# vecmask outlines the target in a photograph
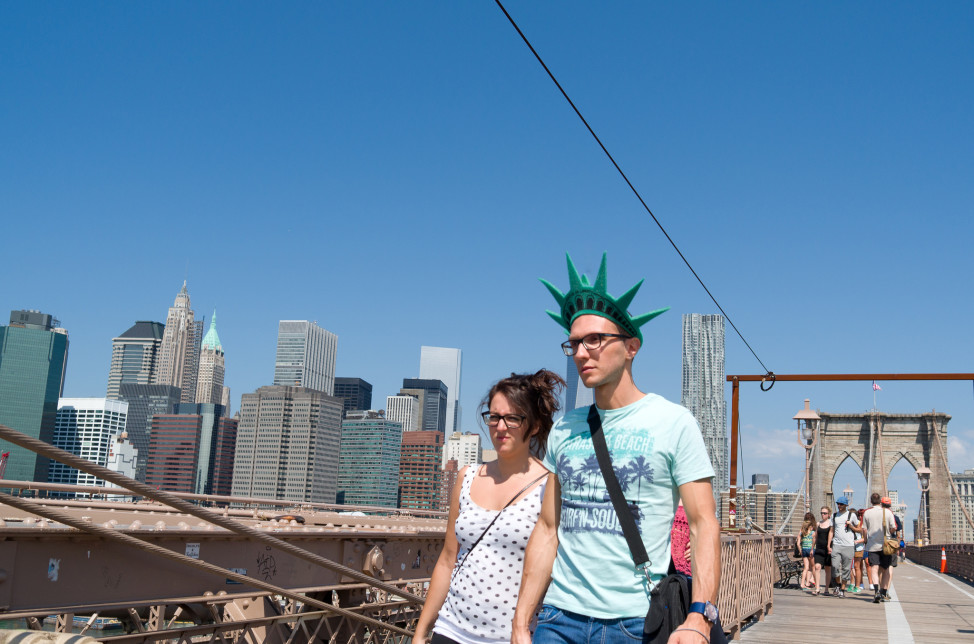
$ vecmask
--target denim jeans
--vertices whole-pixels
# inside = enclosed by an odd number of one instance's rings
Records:
[[[604,619],[589,617],[560,609],[544,604],[537,617],[537,625],[531,644],[629,644],[642,641],[644,617],[637,617],[614,619]]]

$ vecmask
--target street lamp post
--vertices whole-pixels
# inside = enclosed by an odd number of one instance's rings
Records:
[[[810,453],[817,441],[819,424],[821,419],[818,414],[810,409],[810,399],[804,399],[804,409],[800,410],[793,418],[797,421],[798,437],[798,442],[805,450],[805,511],[807,514],[810,510],[809,481],[809,469]]]
[[[918,480],[918,484],[921,491],[920,508],[920,526],[922,543],[919,545],[925,545],[929,539],[928,514],[928,497],[931,469],[924,467],[916,469]]]

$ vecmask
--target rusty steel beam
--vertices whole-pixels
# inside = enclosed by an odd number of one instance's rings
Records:
[[[840,374],[776,374],[770,372],[762,375],[726,375],[726,381],[732,383],[732,407],[729,485],[728,503],[729,507],[729,526],[732,531],[736,531],[737,454],[738,450],[739,402],[739,382],[760,382],[763,390],[766,382],[772,383],[767,390],[776,382],[824,382],[859,381],[974,381],[974,373],[926,373],[900,374],[878,373]]]
[[[46,508],[40,508],[28,500],[11,496],[0,491],[0,502],[23,509],[73,527],[84,532],[92,532],[106,539],[126,545],[138,550],[143,550],[210,574],[296,600],[306,605],[351,619],[360,621],[374,628],[394,631],[402,635],[410,636],[411,632],[350,611],[244,574],[194,558],[146,541],[142,541],[124,533],[116,532],[104,527],[86,523],[65,513]],[[383,585],[393,590],[392,594],[399,596],[415,597],[393,586]],[[134,622],[141,628],[141,620],[135,618]],[[47,579],[51,580],[50,565]],[[419,604],[423,603],[422,598],[417,598]],[[135,609],[129,608],[127,612],[132,613]]]
[[[55,460],[117,485],[138,495],[153,499],[238,534],[245,535],[254,540],[330,570],[339,572],[356,580],[366,582],[411,602],[422,604],[424,599],[409,594],[386,584],[364,573],[306,551],[294,545],[200,507],[194,505],[167,492],[156,489],[22,433],[0,423],[0,438],[41,455]]]

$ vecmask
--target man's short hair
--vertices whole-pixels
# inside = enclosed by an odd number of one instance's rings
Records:
[[[881,499],[881,495],[878,493],[872,493],[870,498],[871,502],[872,505],[876,505],[880,504]]]

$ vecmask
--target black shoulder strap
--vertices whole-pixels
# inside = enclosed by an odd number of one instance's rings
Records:
[[[611,500],[630,550],[634,562],[637,568],[648,566],[650,562],[631,511],[626,503],[623,492],[613,469],[605,438],[602,429],[601,419],[594,404],[590,406],[587,419],[597,459]],[[649,576],[647,567],[644,571]]]

